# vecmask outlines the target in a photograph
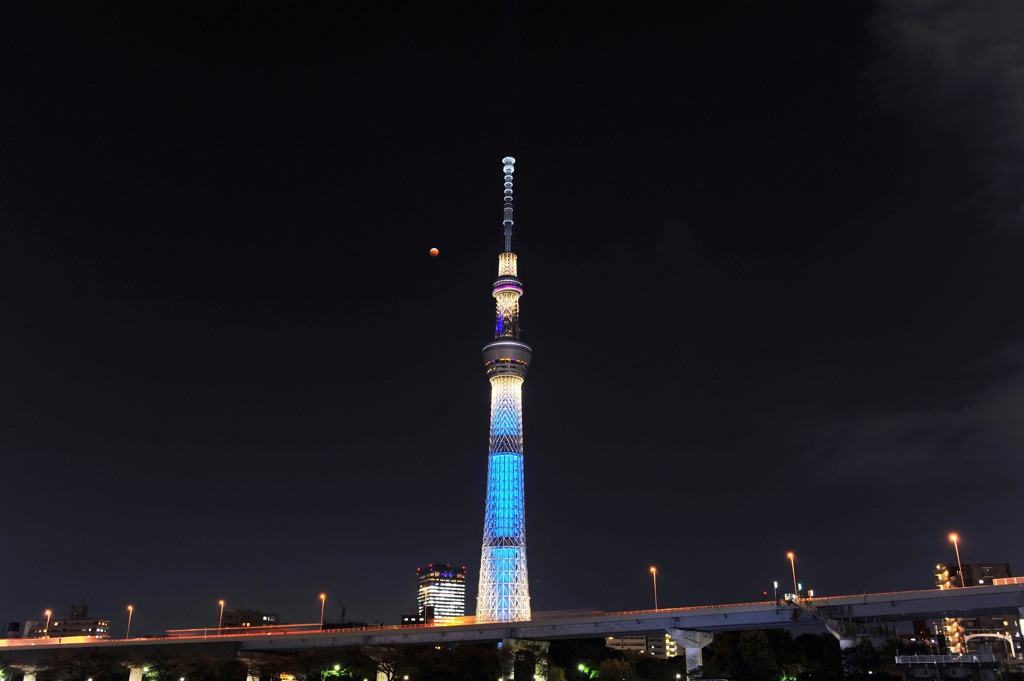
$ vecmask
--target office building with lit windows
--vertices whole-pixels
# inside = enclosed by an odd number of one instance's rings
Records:
[[[417,600],[418,614],[424,623],[436,622],[440,623],[449,622],[456,618],[465,616],[466,588],[466,566],[454,567],[447,563],[443,564],[439,563],[417,568],[417,579],[418,583]]]

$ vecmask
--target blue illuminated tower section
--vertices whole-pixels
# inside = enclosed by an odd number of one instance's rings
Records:
[[[504,622],[530,620],[530,610],[525,537],[522,408],[522,387],[532,354],[531,348],[519,339],[519,300],[523,292],[522,282],[517,278],[517,257],[511,250],[513,220],[513,178],[515,158],[503,158],[504,196],[503,221],[505,250],[499,255],[498,278],[493,287],[493,296],[496,302],[495,339],[483,347],[483,359],[491,387],[490,435],[484,531],[476,617],[478,622]]]

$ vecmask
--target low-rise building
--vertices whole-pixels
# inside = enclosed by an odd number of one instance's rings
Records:
[[[110,620],[89,617],[88,606],[84,605],[75,605],[71,607],[69,618],[52,617],[48,623],[44,620],[26,622],[25,633],[25,638],[40,638],[47,637],[51,638],[81,636],[86,636],[98,638],[108,638],[110,634]]]
[[[988,651],[990,643],[992,655],[1012,659],[1019,656],[1022,644],[1020,620],[1001,616],[981,616],[972,618],[947,618],[942,620],[941,632],[934,632],[942,640],[948,653],[959,655],[977,652],[982,645]],[[934,570],[936,586],[940,589],[980,586],[1013,582],[1010,565],[1006,563],[965,563],[961,566],[956,563],[939,563]]]
[[[606,646],[610,649],[625,652],[630,652],[638,654],[644,654],[661,659],[675,657],[678,653],[678,647],[676,642],[667,632],[663,634],[653,635],[611,636],[606,638]]]
[[[238,609],[224,611],[221,627],[226,628],[257,627],[262,626],[272,626],[279,624],[279,615],[276,613],[268,613],[258,610]]]

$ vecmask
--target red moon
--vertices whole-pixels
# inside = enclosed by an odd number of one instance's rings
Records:
[[[431,248],[429,252],[430,256],[435,257],[439,256],[439,250],[435,247],[436,248]]]

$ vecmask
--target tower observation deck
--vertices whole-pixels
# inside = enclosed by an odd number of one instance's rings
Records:
[[[529,620],[531,616],[526,554],[525,533],[522,411],[522,387],[533,350],[520,340],[519,319],[519,300],[523,293],[523,286],[517,275],[517,257],[510,249],[513,224],[513,178],[515,158],[506,156],[502,161],[504,177],[504,199],[503,220],[505,249],[498,258],[498,277],[493,286],[492,294],[496,302],[495,339],[483,347],[483,360],[491,388],[490,432],[484,531],[476,615],[477,622],[508,622]]]

